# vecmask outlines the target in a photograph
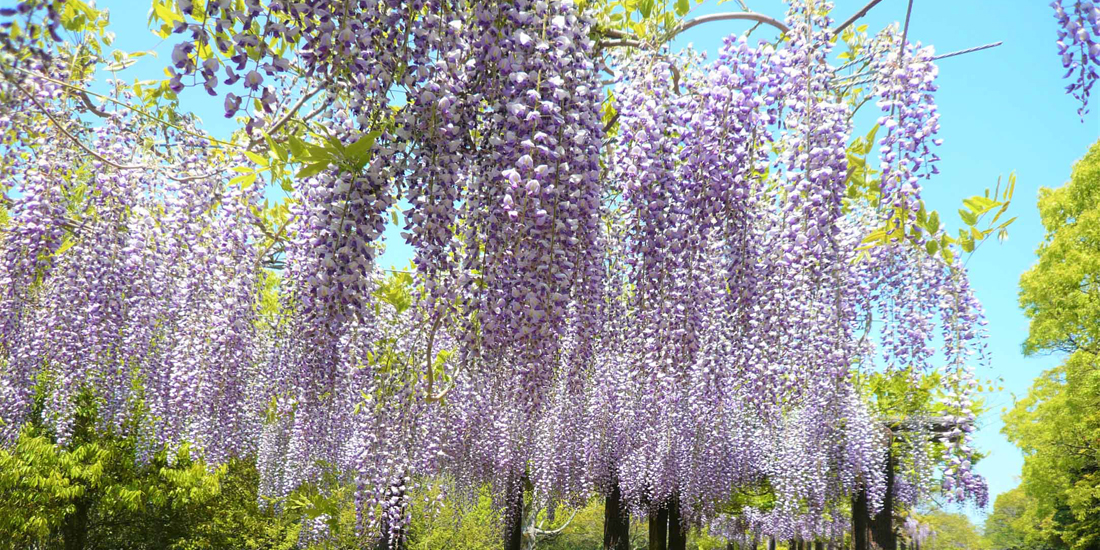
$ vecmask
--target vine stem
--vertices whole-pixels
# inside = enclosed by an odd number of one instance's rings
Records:
[[[62,134],[79,148],[96,159],[118,170],[129,170],[142,169],[160,172],[162,168],[143,165],[129,165],[116,163],[90,148],[74,135],[59,121],[29,92],[9,77],[9,82],[29,99],[50,121]],[[163,174],[168,178],[180,182],[184,182],[215,177],[219,172],[214,172],[208,174],[182,177],[169,174]]]
[[[678,35],[696,26],[709,22],[729,20],[743,20],[754,21],[760,24],[766,24],[774,27],[784,33],[789,32],[789,27],[781,21],[773,17],[756,12],[747,11],[743,12],[731,12],[703,15],[680,23],[663,37],[662,43],[670,41]],[[602,47],[614,47],[618,46],[633,47],[642,47],[645,43],[641,39],[632,38],[630,34],[612,30],[604,32],[608,36],[617,40],[601,42]]]
[[[870,2],[846,20],[831,31],[832,36],[836,36],[856,21],[864,16],[874,7],[883,0],[871,0]]]
[[[161,119],[143,110],[125,102],[86,89],[42,74],[9,65],[7,68],[13,69],[34,78],[41,79],[64,87],[82,94],[86,103],[89,95],[111,102],[140,114],[155,122],[192,136],[227,147],[241,149],[239,145],[214,138],[210,136],[196,133]]]
[[[268,135],[273,135],[294,116],[303,105],[319,92],[321,91],[322,87],[318,86],[311,91],[304,95],[278,120],[273,125],[267,132]],[[252,140],[248,148],[250,151],[263,142],[263,138]]]
[[[114,162],[91,149],[73,135],[57,120],[53,116],[43,105],[39,103],[35,97],[16,82],[9,80],[13,86],[25,95],[51,122],[64,135],[81,149],[102,162],[117,169],[122,170],[141,169],[147,167],[140,165],[125,165]]]

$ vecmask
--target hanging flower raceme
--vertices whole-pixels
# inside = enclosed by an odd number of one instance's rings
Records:
[[[137,142],[133,116],[116,113],[95,131],[86,131],[75,116],[60,109],[55,88],[32,77],[12,85],[33,100],[14,125],[27,124],[34,116],[49,115],[48,139],[24,142],[37,154],[21,156],[41,158],[36,166],[13,166],[22,175],[11,182],[18,194],[3,245],[6,261],[2,267],[8,293],[4,301],[4,391],[13,397],[4,419],[4,430],[17,430],[29,413],[25,401],[36,383],[45,394],[43,420],[62,444],[70,438],[78,395],[90,394],[102,429],[118,432],[136,431],[150,451],[189,442],[199,447],[211,464],[248,453],[257,435],[257,407],[250,401],[255,366],[251,339],[256,277],[260,269],[252,211],[258,190],[227,185],[217,168],[225,166],[224,156],[210,149],[207,141],[190,128],[165,134],[181,146],[177,163],[167,167]],[[98,156],[88,158],[68,140],[81,138]],[[141,411],[150,422],[135,427],[133,413]]]
[[[469,114],[477,138],[461,203],[457,233],[463,240],[459,303],[462,309],[460,361],[473,365],[449,396],[458,427],[451,454],[462,479],[492,479],[498,488],[517,488],[536,444],[537,423],[548,409],[561,371],[583,378],[586,345],[577,331],[594,326],[602,273],[602,254],[598,246],[600,193],[598,157],[602,130],[599,113],[600,92],[587,21],[579,16],[571,2],[555,1],[510,4],[478,3],[462,25],[474,50],[467,78],[479,83],[477,112]],[[534,470],[532,481],[558,487],[571,482],[547,480],[560,473]],[[436,247],[419,239],[417,263],[431,261]],[[441,203],[418,203],[438,210],[424,212],[425,219],[451,207],[448,196]],[[578,377],[567,394],[579,398]],[[429,245],[421,257],[420,243]],[[411,216],[422,213],[415,204]]]
[[[921,205],[921,180],[935,173],[938,120],[932,50],[899,44],[891,31],[868,45],[881,114],[881,197],[849,196],[850,106],[836,95],[828,3],[791,1],[784,38],[773,45],[730,36],[714,61],[641,49],[609,56],[614,83],[606,124],[593,22],[572,1],[458,2],[434,0],[319,1],[179,2],[175,31],[191,35],[173,51],[171,88],[238,86],[224,101],[227,117],[258,105],[247,126],[251,147],[285,138],[275,129],[267,142],[256,131],[285,112],[280,132],[310,126],[309,150],[328,154],[295,181],[283,274],[262,271],[255,209],[261,189],[229,185],[221,175],[244,160],[213,148],[190,125],[167,133],[180,152],[170,164],[145,147],[142,124],[116,114],[94,133],[61,108],[62,89],[30,79],[0,116],[0,130],[17,133],[38,155],[6,155],[0,169],[16,190],[0,246],[0,426],[8,441],[28,415],[36,383],[46,389],[46,420],[63,442],[71,429],[76,397],[89,392],[99,405],[104,430],[135,429],[148,452],[193,442],[212,463],[255,453],[264,496],[286,497],[304,485],[353,487],[360,528],[396,545],[407,531],[410,492],[426,478],[443,473],[471,492],[490,482],[514,521],[528,487],[536,503],[583,502],[593,493],[615,494],[636,514],[675,508],[683,525],[708,523],[729,537],[836,538],[849,526],[848,502],[862,492],[873,511],[890,495],[911,503],[935,489],[929,452],[938,437],[948,448],[939,488],[956,500],[984,501],[984,482],[972,471],[973,355],[983,356],[980,310],[960,265],[924,253],[922,238],[868,244],[866,234],[890,223],[912,225]],[[935,370],[940,342],[947,358],[944,392],[954,431],[938,435],[914,418],[905,465],[913,470],[887,495],[885,471],[892,435],[859,392],[863,373]],[[415,260],[411,272],[386,275],[376,266],[388,218],[401,214]],[[97,152],[94,161],[52,131],[31,132],[44,108]],[[326,538],[331,518],[319,518],[303,528],[302,544]],[[757,501],[730,498],[770,493],[767,506]],[[312,115],[295,116],[312,97]],[[263,280],[270,299],[257,307]]]
[[[1066,70],[1065,78],[1071,78],[1072,82],[1066,86],[1066,91],[1081,102],[1078,112],[1082,119],[1087,110],[1091,90],[1098,77],[1097,68],[1100,63],[1100,7],[1088,0],[1075,0],[1069,3],[1068,12],[1064,0],[1054,0],[1049,4],[1054,10],[1054,14],[1059,26],[1058,31],[1057,49]]]
[[[939,130],[939,116],[933,95],[937,88],[935,80],[939,70],[933,62],[934,52],[930,47],[923,48],[907,43],[896,47],[893,34],[888,32],[876,47],[886,47],[886,52],[873,58],[872,67],[878,76],[875,89],[881,114],[877,124],[886,130],[880,145],[881,188],[883,205],[900,213],[898,223],[909,225],[915,224],[921,203],[921,181],[939,173],[936,164],[939,159],[932,149],[942,144],[942,140],[935,137]]]

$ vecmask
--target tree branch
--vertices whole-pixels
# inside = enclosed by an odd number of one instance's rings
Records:
[[[746,20],[769,25],[785,33],[789,31],[789,27],[781,21],[773,17],[755,12],[747,11],[743,12],[732,12],[703,15],[680,23],[663,37],[661,43],[667,43],[680,34],[696,26],[709,22],[731,20]],[[608,30],[603,34],[616,40],[600,42],[601,47],[615,47],[619,46],[632,47],[643,47],[646,43],[626,33]]]
[[[856,21],[864,16],[874,7],[883,0],[872,0],[858,11],[842,23],[833,29],[830,33],[834,36],[838,35],[851,25]]]
[[[574,509],[570,517],[564,524],[557,528],[549,531],[544,530],[536,528],[535,532],[538,536],[543,537],[550,537],[555,536],[559,534],[565,529],[566,529],[571,522],[577,514],[578,510]]]
[[[10,83],[27,97],[50,121],[61,133],[81,149],[98,160],[110,166],[120,170],[141,169],[147,167],[139,165],[124,165],[113,162],[85,145],[77,138],[72,134],[41,104],[37,100],[33,95],[13,80],[9,79]]]
[[[157,123],[198,138],[223,146],[240,149],[239,145],[217,139],[211,136],[196,133],[156,117],[141,109],[127,103],[105,95],[99,94],[78,86],[18,67],[8,65],[7,68],[13,69],[34,78],[41,79],[75,91],[111,102],[137,113]],[[9,76],[9,81],[13,80]]]
[[[272,135],[276,132],[292,118],[305,103],[320,91],[323,87],[319,86],[308,93],[304,95],[278,120],[274,124],[267,132],[268,135]],[[252,150],[258,145],[263,143],[263,138],[255,139],[249,144],[248,149]]]
[[[30,99],[33,104],[54,124],[61,133],[79,148],[96,159],[118,170],[130,170],[141,169],[153,171],[161,171],[161,167],[154,167],[143,165],[126,165],[117,163],[103,156],[90,148],[72,134],[41,104],[27,91],[9,77],[9,82]],[[217,176],[221,172],[217,171],[206,174],[180,177],[165,173],[164,176],[174,181],[185,182]]]
[[[670,40],[679,34],[695,26],[709,22],[727,20],[748,20],[772,26],[784,33],[789,32],[789,27],[785,24],[777,19],[760,13],[747,11],[743,12],[737,12],[710,14],[697,17],[682,23],[668,36],[667,40]]]

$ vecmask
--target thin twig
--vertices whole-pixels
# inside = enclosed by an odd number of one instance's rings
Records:
[[[749,20],[772,26],[784,33],[789,32],[789,27],[784,23],[773,17],[758,13],[749,11],[738,12],[711,14],[700,16],[682,23],[678,27],[677,26],[666,40],[670,40],[679,34],[695,26],[709,22],[727,20]]]
[[[680,34],[696,26],[709,22],[729,20],[747,20],[772,26],[785,33],[789,31],[789,27],[781,21],[773,17],[755,12],[747,11],[743,12],[732,12],[703,15],[683,22],[670,31],[662,37],[661,43],[667,43]],[[614,40],[599,42],[600,47],[643,47],[646,43],[639,39],[633,38],[628,34],[616,31],[604,31],[607,36],[615,38]]]
[[[138,113],[156,122],[197,138],[228,147],[237,148],[241,148],[239,145],[217,139],[207,135],[196,133],[161,119],[141,109],[127,103],[108,96],[96,93],[81,87],[34,72],[17,67],[8,65],[7,67],[28,75],[34,78],[38,78],[85,94],[106,100]]]
[[[852,85],[862,84],[875,79],[876,71],[866,71],[831,80],[831,84],[835,85],[844,83],[848,83]],[[1002,40],[997,42],[974,47],[948,53],[932,57],[929,61],[936,61],[944,59],[997,47],[1003,44]]]
[[[606,123],[603,129],[604,134],[608,133],[614,126],[620,116],[620,114],[617,110],[612,116],[610,120]]]
[[[92,102],[87,93],[83,91],[78,91],[77,95],[88,109],[95,115],[101,118],[106,118],[110,116],[110,114],[100,109]]]
[[[992,48],[997,47],[1003,44],[1003,40],[998,42],[970,48],[936,56],[930,59],[934,61],[979,51]]]
[[[120,170],[142,169],[147,167],[138,165],[124,165],[116,163],[94,151],[85,145],[73,135],[58,121],[51,114],[32,94],[23,88],[17,83],[12,80],[9,80],[15,87],[30,99],[33,104],[56,126],[59,131],[80,148],[97,159],[106,164]]]
[[[319,86],[303,96],[267,131],[267,135],[273,135],[292,118],[305,103],[320,91],[323,87]],[[247,149],[252,150],[264,141],[261,137],[252,141]]]
[[[30,99],[33,104],[56,126],[60,132],[82,150],[102,162],[114,168],[121,170],[131,170],[140,169],[152,171],[160,171],[160,167],[152,167],[144,165],[126,165],[117,163],[105,157],[87,146],[79,139],[68,131],[65,126],[53,117],[51,113],[26,90],[13,80],[9,79],[9,82]],[[176,176],[169,174],[164,174],[164,176],[175,181],[184,182],[209,178],[215,176],[220,172],[215,171],[208,174],[193,176]]]
[[[904,60],[904,50],[907,39],[908,30],[913,6],[914,0],[908,0],[908,4],[901,42],[899,50],[899,59]]]
[[[845,30],[849,26],[859,19],[866,15],[870,10],[883,0],[871,0],[870,2],[846,20],[831,31],[831,35],[836,36]]]

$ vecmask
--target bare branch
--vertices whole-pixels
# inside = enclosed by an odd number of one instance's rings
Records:
[[[547,531],[540,529],[536,529],[537,535],[541,537],[549,537],[554,536],[561,533],[565,529],[566,529],[571,522],[577,514],[578,510],[574,509],[570,517],[564,524],[557,528],[552,530]]]
[[[292,118],[305,103],[320,91],[323,87],[319,86],[308,93],[304,95],[279,119],[274,123],[270,130],[266,131],[268,135],[273,135]],[[263,143],[263,138],[255,139],[249,144],[248,149],[252,150],[258,145]]]
[[[106,118],[111,115],[94,105],[87,93],[83,91],[78,91],[77,95],[82,101],[88,110],[100,118]]]
[[[96,159],[114,168],[121,170],[130,170],[141,169],[153,171],[160,171],[161,167],[154,167],[143,165],[127,165],[117,163],[103,156],[86,145],[78,138],[71,133],[41,104],[32,95],[13,80],[9,78],[9,82],[30,99],[33,104],[54,124],[61,133],[79,148]],[[206,174],[180,177],[169,174],[163,174],[169,179],[180,182],[185,182],[213,177],[221,173],[220,170]]]
[[[223,146],[238,149],[242,149],[239,145],[214,138],[208,135],[200,134],[161,119],[137,107],[111,97],[93,92],[84,88],[31,71],[17,67],[8,65],[7,67],[32,77],[47,81],[81,93],[108,101],[135,112],[157,123],[198,138]]]
[[[870,2],[842,23],[833,29],[830,33],[834,36],[838,35],[849,26],[859,19],[866,15],[870,10],[883,0],[871,0]]]
[[[906,42],[913,5],[913,0],[908,0],[908,4],[901,41],[899,48],[899,58],[903,59],[904,50]]]
[[[703,15],[681,23],[670,35],[666,40],[670,40],[679,34],[695,26],[709,22],[727,20],[748,20],[772,26],[784,33],[789,32],[789,27],[784,23],[773,17],[750,11],[744,12],[734,12]]]
[[[72,134],[41,104],[37,100],[34,96],[13,80],[9,79],[10,83],[27,97],[54,125],[61,133],[81,149],[102,162],[119,170],[141,169],[147,167],[139,165],[124,165],[116,163],[94,151],[88,147],[76,137]]]
[[[689,20],[684,21],[662,37],[661,43],[665,43],[670,41],[680,34],[696,26],[709,22],[731,20],[747,20],[772,26],[784,33],[789,32],[789,27],[781,21],[773,17],[755,12],[746,11],[744,12],[732,12],[703,15]],[[643,47],[646,43],[619,31],[605,31],[606,35],[616,40],[600,42],[600,47]]]
[[[605,124],[603,131],[604,134],[608,133],[614,126],[620,117],[620,114],[617,110],[612,116],[610,120]]]
[[[970,48],[936,56],[931,59],[934,61],[956,56],[975,52],[996,47],[1002,45],[1004,41],[999,41],[997,42]]]

